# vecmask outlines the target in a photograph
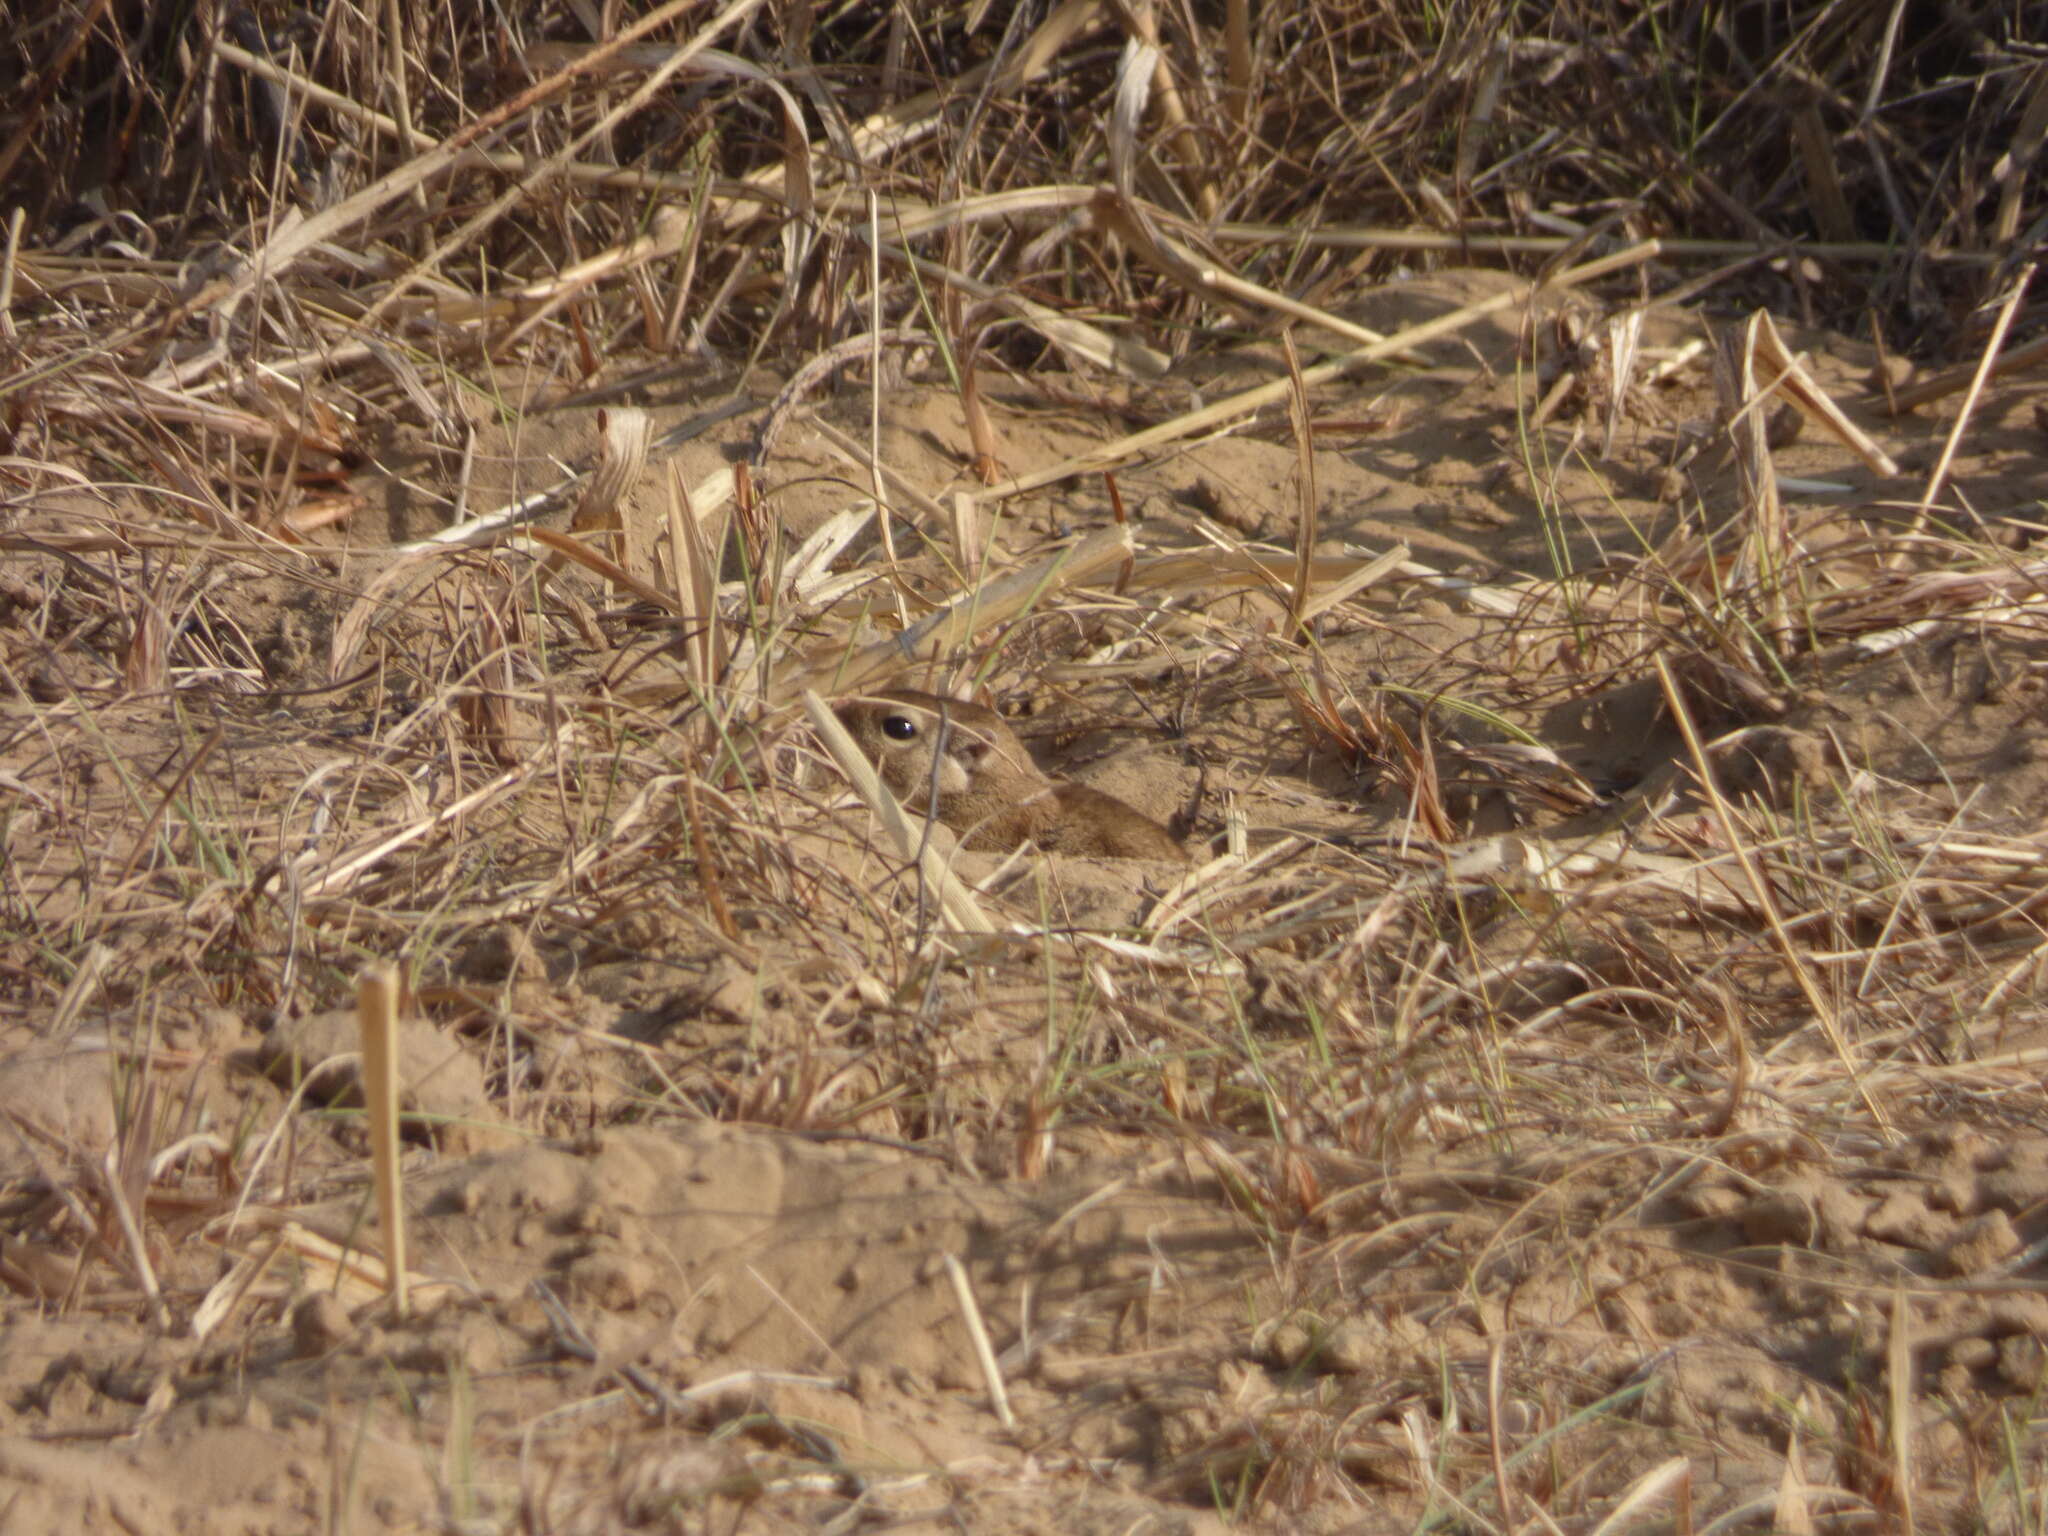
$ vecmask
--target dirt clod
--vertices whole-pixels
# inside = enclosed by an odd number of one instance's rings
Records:
[[[1946,1272],[1953,1275],[1979,1274],[1992,1269],[2019,1251],[2025,1245],[2005,1211],[1995,1210],[1973,1219],[1958,1232],[1942,1253],[1942,1264]]]
[[[291,1320],[295,1351],[302,1358],[314,1358],[346,1344],[354,1334],[355,1327],[340,1299],[325,1291],[307,1295],[293,1308]]]

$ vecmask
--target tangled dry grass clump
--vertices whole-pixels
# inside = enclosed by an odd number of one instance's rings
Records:
[[[0,1284],[0,1465],[17,1519],[69,1529],[717,1530],[951,1522],[955,1529],[1583,1530],[2042,1529],[2048,1138],[2043,1118],[2043,593],[2036,275],[2048,73],[2039,8],[1647,5],[814,7],[670,2],[626,8],[0,6],[0,178],[11,214],[0,262]],[[1189,834],[1190,865],[977,851],[899,803],[841,729],[832,698],[890,685],[975,694],[1062,768]]]

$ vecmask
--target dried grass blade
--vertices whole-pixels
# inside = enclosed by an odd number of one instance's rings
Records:
[[[1161,554],[1136,562],[1124,589],[1132,593],[1264,589],[1284,601],[1289,591],[1290,568],[1285,562],[1224,542],[1214,552]],[[1318,588],[1308,605],[1306,617],[1314,618],[1391,573],[1414,577],[1421,569],[1412,562],[1406,545],[1364,561],[1348,557],[1314,557],[1307,568],[1312,589]],[[1506,600],[1502,611],[1512,613],[1518,605]],[[1437,578],[1448,583],[1454,578]]]
[[[706,833],[697,780],[694,774],[681,775],[685,794],[685,808],[700,885],[714,920],[727,939],[738,945],[744,943],[723,894],[723,881],[718,862]]]
[[[1992,373],[2018,307],[2037,269],[2037,263],[2029,262],[2022,267],[2001,307],[1967,390],[1921,498],[1912,526],[1916,532],[1924,527],[1927,515],[1944,485],[1955,456],[1985,385]]]
[[[1689,1459],[1679,1454],[1670,1458],[1644,1474],[1634,1482],[1610,1511],[1592,1531],[1589,1536],[1617,1536],[1620,1532],[1631,1529],[1630,1519],[1664,1494],[1690,1471]]]
[[[129,1122],[106,1150],[100,1168],[102,1184],[149,1307],[152,1326],[160,1332],[168,1332],[170,1318],[137,1216],[148,1182],[148,1147],[153,1131],[157,1099],[155,1078],[148,1074],[148,1055],[143,1058],[146,1079],[140,1091],[132,1095],[127,1107]]]
[[[987,283],[933,260],[918,256],[887,240],[879,247],[883,256],[915,271],[919,276],[946,284],[971,298],[992,304],[1023,322],[1060,349],[1098,367],[1145,379],[1164,378],[1172,369],[1171,357],[1131,337],[1111,334],[1085,322],[1069,318],[1006,287]],[[863,241],[869,237],[864,229],[859,230]]]
[[[978,501],[971,492],[958,491],[949,499],[947,524],[951,535],[957,569],[967,578],[982,571],[989,550],[983,539]]]
[[[196,1341],[203,1342],[229,1318],[249,1292],[261,1279],[284,1244],[284,1237],[280,1234],[272,1237],[260,1253],[239,1255],[226,1272],[211,1286],[194,1311],[189,1324],[190,1335]]]
[[[1306,610],[1311,596],[1312,568],[1318,521],[1318,498],[1308,398],[1291,329],[1281,334],[1289,385],[1289,414],[1297,451],[1297,511],[1295,564],[1288,606],[1289,624],[1297,629],[1306,622]]]
[[[1801,1462],[1802,1455],[1798,1426],[1804,1412],[1795,1412],[1788,1435],[1784,1466],[1779,1482],[1773,1508],[1773,1528],[1785,1536],[1813,1536],[1816,1529]],[[1799,1407],[1802,1411],[1808,1406],[1802,1397]]]
[[[69,1038],[76,1027],[81,1010],[96,995],[114,951],[95,939],[89,942],[71,978],[66,984],[57,1004],[42,1029],[49,1040],[60,1042]],[[18,792],[26,788],[17,780],[5,786]],[[151,840],[146,837],[138,841],[138,848]],[[125,884],[126,875],[115,885]],[[45,802],[53,810],[55,803]]]
[[[283,86],[293,97],[348,118],[413,151],[431,150],[436,141],[426,132],[410,128],[341,93],[328,88],[269,59],[251,53],[227,40],[225,32],[217,34],[210,45],[213,56],[269,83]]]
[[[1737,336],[1723,334],[1720,370],[1715,374],[1726,404],[1746,524],[1737,571],[1729,583],[1736,589],[1748,588],[1766,615],[1770,632],[1782,638],[1791,632],[1792,617],[1785,580],[1791,554],[1785,513],[1777,489],[1756,373],[1757,342],[1765,318],[1759,310]]]
[[[544,528],[529,528],[521,531],[511,542],[516,546],[520,539],[529,540],[550,552],[549,558],[579,564],[606,582],[672,612],[679,611],[671,595],[634,575],[619,564],[567,534]]]
[[[1019,616],[1052,592],[1086,582],[1135,553],[1135,534],[1129,526],[1114,526],[1094,532],[1075,544],[1028,567],[982,583],[896,636],[874,643],[849,656],[837,653],[818,660],[799,660],[785,665],[769,688],[769,701],[777,703],[819,686],[856,689],[889,670],[905,668],[927,655],[941,655],[981,630]]]
[[[1233,128],[1241,132],[1248,126],[1255,73],[1248,0],[1226,0],[1224,36],[1226,61],[1224,105],[1226,115]]]
[[[1539,292],[1560,292],[1654,258],[1663,247],[1653,239],[1565,271],[1541,283],[1520,285],[1401,331],[1302,373],[1303,385],[1311,388],[1339,377],[1354,368],[1409,350],[1423,341],[1458,331],[1487,316],[1526,301]],[[1236,420],[1286,399],[1294,383],[1286,378],[1245,391],[1169,421],[1097,447],[1056,466],[1016,478],[992,488],[986,495],[991,499],[1014,496],[1082,474],[1111,468],[1126,460],[1191,435]]]
[[[1300,609],[1299,619],[1306,623],[1333,609],[1407,564],[1410,552],[1407,545],[1398,545],[1372,559],[1320,591],[1316,591]],[[1313,562],[1310,571],[1311,586],[1316,580],[1313,566],[1322,562]]]
[[[622,567],[628,562],[627,535],[620,505],[645,471],[652,427],[645,411],[628,407],[600,412],[600,464],[588,479],[570,520],[568,533],[586,538],[596,536],[608,545],[611,560]],[[561,569],[564,555],[558,550],[542,563],[546,581]],[[621,584],[608,574],[605,579],[614,587]]]
[[[1092,185],[1048,183],[964,196],[937,203],[920,202],[906,197],[880,198],[881,221],[900,239],[916,239],[981,223],[1023,217],[1051,218],[1093,205],[1101,189]]]
[[[1816,224],[1827,239],[1838,242],[1851,240],[1857,229],[1845,192],[1833,141],[1811,90],[1805,99],[1790,111],[1788,124],[1797,151]]]
[[[1719,789],[1718,780],[1676,680],[1662,654],[1652,657],[1668,708],[1683,737],[1691,765],[1729,849],[1739,865],[1773,941],[1821,1029],[1878,1128],[1887,1136],[1894,1134],[1890,1118],[1870,1092],[1864,1075],[1852,1058],[1837,1015],[1786,928],[1770,886],[1754,863],[1732,812]]]
[[[998,930],[919,825],[914,825],[832,710],[816,692],[806,689],[801,697],[811,725],[839,767],[879,819],[903,858],[916,863],[955,929],[962,932],[988,934]]]
[[[349,197],[312,216],[284,225],[232,275],[205,285],[159,323],[166,329],[186,316],[203,310],[232,308],[264,282],[276,280],[317,244],[336,238],[396,200],[413,192],[452,168],[463,151],[562,90],[583,73],[594,70],[606,57],[696,7],[697,0],[670,0],[637,19],[584,58],[528,88],[500,106],[471,121],[437,145]],[[761,0],[733,0],[684,47],[693,53],[758,6]],[[406,285],[394,283],[380,305],[392,300]]]
[[[980,394],[974,344],[962,347],[959,362],[959,392],[964,420],[973,452],[969,470],[981,484],[990,484],[998,477],[1002,460],[997,448],[997,433]],[[971,561],[961,565],[963,571],[976,568]]]
[[[353,880],[358,875],[392,853],[421,839],[437,828],[480,809],[528,778],[541,756],[537,753],[534,758],[505,772],[452,803],[360,851],[339,858],[322,871],[305,880],[301,888],[302,898],[309,900]]]
[[[396,966],[385,960],[368,967],[358,980],[358,1031],[363,1060],[363,1086],[372,1156],[373,1177],[391,1299],[395,1315],[402,1319],[408,1314],[405,1218],[399,1159],[399,1061],[398,1032],[399,978]]]
[[[1197,296],[1212,301],[1227,295],[1227,289],[1211,290],[1204,278],[1209,268],[1185,247],[1163,235],[1145,202],[1120,191],[1101,191],[1091,205],[1091,215],[1098,229],[1126,243],[1135,255]]]
[[[1160,49],[1133,36],[1127,38],[1118,64],[1116,85],[1107,137],[1113,180],[1120,197],[1127,202],[1134,200],[1138,130],[1149,98],[1155,68],[1160,58]]]
[[[255,1225],[281,1233],[287,1246],[300,1261],[333,1273],[332,1287],[345,1303],[362,1304],[390,1291],[389,1266],[375,1253],[342,1244],[279,1212],[259,1207],[250,1213]],[[440,1293],[450,1288],[450,1282],[415,1274],[408,1277],[408,1289],[415,1297],[429,1291]]]
[[[1147,5],[1120,7],[1120,16],[1134,38],[1153,54],[1149,71],[1160,117],[1184,169],[1194,179],[1193,195],[1187,199],[1204,220],[1214,219],[1222,203],[1203,135],[1195,126],[1172,70],[1166,64],[1154,8]]]
[[[1988,243],[1990,250],[2005,250],[2019,233],[2019,220],[2028,176],[2048,134],[2048,63],[2035,62],[2019,124],[2007,152],[1994,174],[2001,172],[2004,185]]]
[[[1509,1476],[1504,1443],[1501,1386],[1505,1341],[1497,1336],[1490,1341],[1487,1370],[1487,1438],[1494,1476],[1494,1492],[1500,1509],[1502,1536],[1517,1536],[1514,1489]]]
[[[363,314],[362,325],[378,323],[413,287],[430,278],[451,255],[468,247],[512,207],[532,195],[541,184],[561,176],[576,154],[593,140],[601,139],[663,92],[671,78],[693,62],[712,36],[760,5],[763,0],[736,0],[687,42],[675,48],[634,90],[588,123],[580,126],[563,150],[546,158],[419,257]],[[659,229],[656,236],[672,240],[676,250],[688,235],[688,219],[671,210],[666,235]],[[604,55],[613,44],[602,44],[595,52]]]
[[[1065,0],[1009,59],[976,65],[946,80],[941,89],[924,92],[873,113],[850,131],[850,148],[833,147],[826,163],[842,160],[850,167],[889,163],[916,140],[938,131],[944,124],[944,114],[954,103],[986,86],[989,91],[1010,91],[1043,75],[1069,43],[1107,20],[1107,8],[1098,0]],[[778,160],[749,173],[747,183],[764,187],[780,180],[785,172]]]
[[[0,183],[8,182],[15,164],[33,141],[44,105],[100,23],[111,0],[93,0],[78,16],[64,38],[29,76],[31,88],[25,91],[17,87],[23,99],[17,101],[19,129],[0,151]]]
[[[411,577],[422,583],[427,579],[426,558],[421,555],[402,555],[368,582],[336,626],[330,641],[328,671],[330,681],[337,681],[346,675],[379,613],[383,611],[398,611],[417,586],[402,593],[396,590]]]
[[[1016,1423],[1000,1366],[997,1360],[976,1298],[964,1267],[954,1254],[944,1253],[943,1261],[977,1361],[982,1372],[994,1413],[1005,1430],[1014,1429]]]
[[[1988,375],[1983,374],[1981,357],[1978,363],[1961,365],[1938,373],[1918,384],[1894,392],[1888,409],[1893,416],[1904,414],[1976,384],[1981,374],[1985,382],[2048,360],[2048,336],[2043,336],[2002,354],[1992,366]]]
[[[1901,473],[1897,464],[1878,443],[1849,419],[1786,345],[1768,313],[1760,310],[1756,318],[1756,357],[1776,378],[1774,389],[1860,456],[1873,472],[1891,479]]]
[[[823,600],[823,595],[840,583],[865,583],[871,576],[862,570],[835,575],[829,568],[877,513],[871,503],[838,512],[819,525],[789,557],[782,574],[782,590],[803,603]]]
[[[1361,344],[1374,344],[1386,340],[1384,334],[1250,281],[1219,267],[1203,266],[1195,270],[1199,283],[1231,298],[1248,302],[1305,322],[1330,333]],[[1415,366],[1423,366],[1427,361],[1420,352],[1395,354],[1396,360]]]
[[[873,466],[880,471],[890,490],[901,502],[916,506],[931,527],[944,526],[950,515],[948,508],[918,487],[906,476],[885,460],[876,459]],[[806,428],[817,435],[829,451],[849,465],[865,473],[871,457],[865,449],[826,419],[813,412],[803,417]],[[874,516],[874,509],[870,508],[862,516]]]
[[[1606,327],[1605,338],[1608,348],[1608,373],[1609,377],[1608,408],[1602,450],[1603,457],[1611,458],[1626,410],[1630,389],[1639,360],[1644,311],[1639,306],[1610,321]]]
[[[1916,1529],[1913,1496],[1913,1441],[1915,1432],[1913,1380],[1914,1368],[1912,1309],[1903,1281],[1894,1286],[1887,1346],[1887,1380],[1893,1459],[1892,1479],[1900,1536],[1913,1536]]]
[[[1397,773],[1407,789],[1411,825],[1419,822],[1428,837],[1439,846],[1448,846],[1456,840],[1456,829],[1443,800],[1435,752],[1425,716],[1417,739],[1411,738],[1398,722],[1388,719],[1382,725],[1394,744]]]
[[[666,511],[673,558],[685,588],[686,612],[697,627],[686,650],[692,680],[703,698],[709,699],[727,661],[727,637],[719,620],[717,601],[718,571],[712,545],[683,478],[679,462],[672,460],[669,467],[669,497]]]
[[[50,391],[41,398],[47,409],[84,420],[109,422],[138,417],[155,422],[186,424],[285,460],[309,452],[340,460],[349,450],[338,437],[308,422],[281,415],[268,416],[249,409],[191,397],[172,384],[157,381],[115,380],[87,377],[79,391]]]
[[[552,167],[565,180],[584,186],[618,189],[695,202],[703,193],[706,206],[747,218],[764,206],[778,207],[781,200],[763,184],[679,175],[602,162],[557,160]],[[408,128],[360,102],[223,40],[213,43],[214,56],[258,78],[285,87],[293,97],[347,119],[413,153],[433,149],[437,141],[427,132]],[[539,70],[574,62],[588,75],[654,68],[673,51],[665,47],[629,48],[593,62],[592,48],[539,44],[527,48],[524,59]],[[483,168],[507,177],[529,179],[544,163],[540,158],[512,151],[464,148],[456,158],[455,169]],[[137,284],[133,288],[140,298],[160,297],[167,289],[164,283]],[[779,162],[760,178],[765,183],[779,179]]]
[[[1455,253],[1466,260],[1480,255],[1558,255],[1583,244],[1585,235],[1505,235],[1470,229],[1449,233],[1427,229],[1329,225],[1306,229],[1287,225],[1229,221],[1216,224],[1204,232],[1219,242],[1286,245],[1310,249],[1341,249]],[[1900,256],[1896,244],[1884,242],[1800,242],[1795,245],[1781,240],[1663,239],[1662,254],[1675,259],[1751,262],[1782,257],[1790,251],[1823,259],[1892,263]],[[1923,261],[1980,266],[1985,259],[1979,251],[1928,249],[1915,254]]]
[[[434,320],[447,327],[520,315],[520,323],[492,345],[503,352],[517,346],[530,332],[574,298],[605,281],[626,275],[678,253],[689,240],[694,229],[687,215],[673,208],[660,208],[652,215],[647,232],[524,286],[498,294],[435,299],[430,308]]]

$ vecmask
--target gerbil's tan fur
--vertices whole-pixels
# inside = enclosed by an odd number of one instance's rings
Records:
[[[834,707],[841,720],[909,810],[931,807],[936,786],[936,818],[960,834],[965,847],[1007,850],[1026,843],[1046,850],[1085,855],[1179,861],[1188,856],[1168,830],[1117,798],[1082,784],[1046,776],[1002,717],[981,706],[912,690],[890,690],[843,700]]]

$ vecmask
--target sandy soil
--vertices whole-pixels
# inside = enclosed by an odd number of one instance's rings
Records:
[[[296,852],[365,850],[502,771],[472,754],[453,780],[386,676],[423,650],[458,588],[381,613],[342,685],[328,677],[343,620],[400,543],[448,520],[450,455],[423,435],[384,443],[310,581],[223,565],[192,580],[236,616],[219,675],[121,699],[124,635],[62,558],[20,558],[0,579],[7,906],[105,952],[72,1009],[15,1010],[0,1075],[9,1214],[0,1231],[0,1508],[19,1531],[734,1530],[1077,1532],[1499,1528],[1501,1469],[1523,1505],[1594,1516],[1677,1456],[1696,1528],[1882,1505],[1906,1413],[1923,1526],[1982,1518],[2002,1433],[2038,1401],[2048,1299],[2027,1260],[2048,1230],[2048,1133],[2040,1108],[2037,893],[2009,874],[1859,906],[1820,882],[1778,896],[1828,992],[1863,1021],[1852,1065],[1799,1000],[1739,873],[1683,899],[1612,874],[1599,901],[1504,881],[1446,882],[1444,929],[1500,963],[1461,1008],[1410,1018],[1389,1003],[1440,940],[1380,904],[1446,866],[1412,838],[1403,776],[1305,717],[1271,597],[1197,585],[1111,667],[1097,648],[1122,631],[1083,607],[1013,629],[986,690],[1042,758],[1218,845],[1236,817],[1259,868],[1185,921],[1158,923],[1171,867],[963,853],[957,867],[1005,914],[1215,951],[1174,977],[1021,939],[939,968],[922,961],[897,864],[787,715],[763,737],[787,863],[735,840],[727,868],[750,896],[737,942],[707,921],[679,811],[664,801],[630,879],[602,887],[571,859],[629,821],[601,770],[390,852],[361,883],[300,890],[318,925],[277,919]],[[1598,391],[1569,399],[1532,449],[1529,319],[1513,311],[1426,349],[1426,364],[1317,393],[1317,553],[1335,559],[1405,543],[1418,563],[1515,598],[1506,614],[1419,579],[1380,583],[1325,617],[1319,667],[1433,753],[1455,842],[1505,858],[1601,833],[1630,802],[1658,801],[1648,852],[1722,846],[1656,682],[1619,672],[1625,629],[1588,583],[1574,624],[1557,577],[1613,570],[1736,505],[1735,470],[1687,434],[1714,410],[1705,361],[1630,391],[1611,450]],[[1726,790],[1766,828],[1936,827],[2030,849],[2043,801],[2044,621],[2028,607],[1942,620],[1874,655],[1848,619],[1771,688],[1737,687],[1705,655],[1678,681],[1708,737]],[[415,1315],[401,1320],[313,1241],[360,1245],[371,1226],[351,1068],[299,1071],[349,1050],[349,976],[405,933],[423,939],[407,1062]],[[1281,416],[1118,473],[1147,555],[1294,536],[1296,449]],[[1821,382],[1907,469],[1890,481],[1811,427],[1777,454],[1779,473],[1844,488],[1790,499],[1802,541],[1855,568],[1868,529],[1907,518],[1946,427],[1938,412],[1893,421],[1865,396],[1863,348],[1787,328]],[[1012,473],[1281,370],[1278,349],[1250,348],[1144,396],[1076,378],[985,385]],[[1953,476],[2003,548],[2030,543],[2044,447],[2016,385],[1989,395]],[[465,495],[470,513],[532,492],[590,456],[597,404],[486,424]],[[934,498],[959,485],[969,443],[942,373],[919,367],[882,401],[882,457]],[[793,543],[851,501],[850,472],[799,419],[769,461],[770,507]],[[1109,519],[1099,478],[1003,504],[992,535],[1015,558]],[[1388,330],[1492,291],[1497,277],[1450,273],[1360,296],[1352,318]],[[125,1189],[154,1266],[152,1303],[119,1231],[63,1187]],[[665,502],[654,476],[630,500],[627,563],[654,580]],[[752,440],[758,408],[682,445],[684,480],[707,476]],[[969,1343],[957,1263],[1009,1384],[1004,1424]],[[1660,350],[1708,333],[1700,315],[1662,314],[1645,335]],[[851,385],[820,412],[861,439],[868,397]],[[642,399],[660,431],[715,401]],[[565,585],[602,626],[615,602],[573,571]],[[528,724],[546,717],[549,674],[518,679]],[[597,664],[560,635],[545,654],[564,677]]]

